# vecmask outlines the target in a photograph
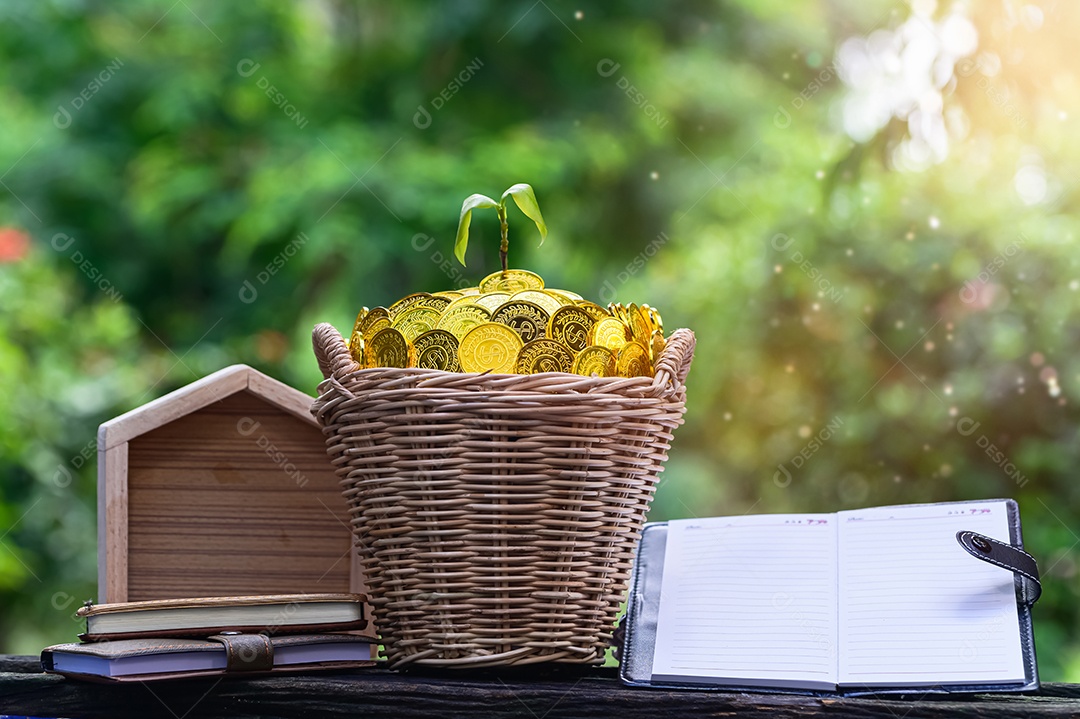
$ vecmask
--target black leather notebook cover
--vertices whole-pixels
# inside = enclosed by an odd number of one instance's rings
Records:
[[[1037,597],[1037,591],[1019,575],[1014,576],[1022,652],[1026,678],[1022,683],[1001,684],[983,683],[901,687],[840,687],[835,691],[815,691],[753,687],[700,679],[690,681],[654,680],[652,668],[655,646],[668,528],[667,523],[648,523],[644,529],[633,569],[626,613],[621,623],[620,676],[626,684],[633,686],[673,688],[690,688],[701,690],[857,696],[883,694],[895,695],[900,694],[1014,692],[1031,691],[1039,688],[1030,606]],[[1019,510],[1015,500],[1006,500],[1011,546],[1023,549]],[[972,502],[958,502],[954,504],[972,504]]]

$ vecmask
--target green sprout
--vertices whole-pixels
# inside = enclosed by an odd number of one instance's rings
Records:
[[[508,230],[506,210],[507,199],[511,197],[522,212],[535,223],[540,233],[542,245],[547,233],[546,224],[542,216],[532,186],[519,182],[506,190],[498,202],[489,197],[479,194],[472,194],[463,203],[455,243],[455,256],[462,265],[466,266],[465,257],[472,211],[476,209],[495,208],[499,217],[501,234],[500,257],[503,272],[507,272]]]

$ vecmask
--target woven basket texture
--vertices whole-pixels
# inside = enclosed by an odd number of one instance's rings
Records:
[[[674,429],[684,421],[686,379],[696,343],[691,330],[673,332],[651,378],[588,378],[559,372],[530,375],[464,374],[422,369],[359,368],[335,327],[323,323],[313,329],[313,348],[325,378],[311,410],[325,430],[327,450],[341,483],[386,658],[391,666],[478,667],[520,665],[542,662],[602,663],[625,592],[634,553]]]

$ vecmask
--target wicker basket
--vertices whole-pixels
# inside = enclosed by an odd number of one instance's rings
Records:
[[[361,368],[351,358],[342,336],[329,324],[320,324],[313,331],[314,350],[325,378],[311,410],[325,429],[328,450],[347,500],[379,634],[390,666],[474,667],[520,665],[541,662],[602,663],[624,595],[636,545],[675,428],[683,422],[685,385],[696,339],[690,330],[677,330],[668,341],[653,378],[590,378],[560,373],[530,375],[462,374],[423,369]]]

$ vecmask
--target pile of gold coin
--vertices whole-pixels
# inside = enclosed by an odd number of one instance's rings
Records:
[[[648,306],[610,304],[606,309],[569,291],[546,288],[542,277],[522,269],[492,273],[477,286],[454,291],[410,294],[386,308],[361,309],[348,344],[352,356],[361,367],[415,367],[452,372],[518,374],[560,372],[599,377],[652,377],[655,363],[666,346],[660,314]]]

